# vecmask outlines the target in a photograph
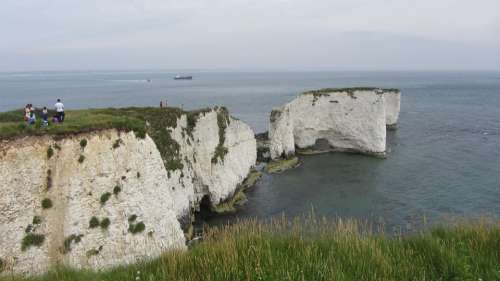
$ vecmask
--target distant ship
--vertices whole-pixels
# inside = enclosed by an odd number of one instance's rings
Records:
[[[186,76],[176,75],[174,78],[174,80],[191,80],[194,78],[191,76]]]

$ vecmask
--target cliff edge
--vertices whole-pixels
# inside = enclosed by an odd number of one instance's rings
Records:
[[[244,123],[230,116],[224,108],[207,109],[193,112],[185,112],[178,109],[131,108],[67,112],[68,123],[44,132],[19,126],[20,132],[10,129],[18,126],[5,123],[1,129],[9,128],[9,137],[0,141],[0,250],[3,274],[39,274],[56,265],[63,265],[75,268],[101,269],[157,257],[165,250],[185,248],[185,234],[191,226],[193,214],[203,199],[215,206],[231,199],[256,163],[256,142],[253,131]],[[87,115],[100,117],[93,127],[83,125]],[[78,126],[71,124],[72,117],[80,122]]]

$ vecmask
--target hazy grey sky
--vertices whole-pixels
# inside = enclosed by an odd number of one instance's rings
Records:
[[[260,0],[9,0],[2,0],[0,7],[0,71],[41,70],[192,68],[213,69],[280,69],[284,70],[317,69],[351,69],[355,70],[398,69],[434,70],[441,69],[500,69],[500,0]]]

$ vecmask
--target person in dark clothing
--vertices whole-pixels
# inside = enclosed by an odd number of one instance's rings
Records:
[[[48,126],[48,111],[47,107],[44,107],[42,111],[41,117],[42,119],[42,126]]]

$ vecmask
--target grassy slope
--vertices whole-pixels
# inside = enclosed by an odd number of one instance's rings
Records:
[[[241,222],[230,227],[208,230],[204,241],[186,252],[172,252],[148,263],[118,268],[100,273],[62,269],[55,270],[45,276],[32,279],[0,278],[3,281],[13,281],[32,280],[40,281],[77,280],[139,280],[181,280],[377,280],[500,280],[500,228],[498,224],[477,223],[435,228],[431,231],[407,237],[388,238],[380,234],[372,234],[363,230],[368,228],[355,222],[341,222],[333,223],[311,220],[304,222],[295,221],[292,225],[283,219],[267,225],[253,221]]]
[[[21,110],[0,113],[0,138],[6,138],[30,135],[38,135],[51,134],[56,135],[77,133],[95,130],[113,128],[143,132],[146,128],[145,121],[150,122],[156,120],[166,121],[166,125],[175,126],[177,117],[181,115],[183,111],[176,108],[170,108],[162,110],[158,108],[128,108],[114,109],[110,108],[108,109],[91,109],[68,111],[66,113],[66,121],[62,124],[52,124],[46,128],[40,128],[40,122],[32,126],[28,126],[23,122]],[[40,121],[40,114],[37,113],[38,121]],[[52,116],[52,113],[48,115]]]
[[[178,108],[131,107],[127,108],[90,109],[69,111],[66,112],[65,122],[62,124],[51,124],[47,128],[40,127],[40,113],[37,114],[38,117],[37,124],[29,126],[25,124],[22,118],[22,110],[0,113],[0,140],[8,138],[27,136],[47,135],[53,135],[58,136],[113,128],[125,131],[134,131],[138,137],[143,138],[146,133],[154,140],[161,154],[166,166],[167,170],[174,170],[183,168],[179,154],[179,145],[171,136],[167,128],[175,128],[177,125],[177,120],[182,114],[186,114],[188,118],[188,124],[187,133],[190,134],[196,123],[198,116],[210,109],[204,109],[196,111],[186,112]],[[223,107],[221,111],[227,112]],[[49,116],[53,115],[52,111]]]

